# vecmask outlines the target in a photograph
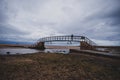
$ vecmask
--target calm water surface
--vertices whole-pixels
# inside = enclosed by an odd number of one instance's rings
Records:
[[[32,53],[41,52],[38,50],[34,49],[22,48],[0,48],[0,55],[13,54],[23,54]]]
[[[68,54],[70,52],[69,49],[46,49],[43,51],[34,49],[24,48],[0,48],[0,55],[8,55],[21,54],[27,54],[39,52],[52,53],[59,53]]]
[[[45,51],[43,52],[48,53],[60,53],[67,54],[71,51],[68,49],[45,49]]]

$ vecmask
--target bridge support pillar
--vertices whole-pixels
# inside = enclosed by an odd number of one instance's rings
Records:
[[[93,50],[93,46],[84,41],[80,41],[80,50]]]
[[[38,44],[37,42],[36,49],[44,50],[45,48],[45,42],[39,42]]]

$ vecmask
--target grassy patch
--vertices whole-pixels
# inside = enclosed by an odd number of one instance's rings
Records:
[[[0,56],[0,80],[119,80],[120,78],[119,76],[120,72],[120,67],[119,60],[112,59],[110,58],[98,57],[86,55],[77,55],[67,54],[69,55],[61,54],[51,54],[38,53],[34,54],[19,55],[7,56]]]

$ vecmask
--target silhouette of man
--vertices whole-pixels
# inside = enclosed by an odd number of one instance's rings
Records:
[[[73,41],[73,33],[71,36],[71,40]]]
[[[81,36],[81,39],[85,39],[85,37],[83,36]]]

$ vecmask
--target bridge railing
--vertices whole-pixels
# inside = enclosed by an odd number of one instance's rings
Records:
[[[80,42],[82,39],[83,41],[85,40],[81,38],[84,36],[72,36],[74,37],[68,36],[50,36],[52,37],[47,37],[39,39],[38,41],[40,42],[44,42],[57,41],[76,41]]]
[[[89,38],[85,37],[85,41],[89,44],[93,46],[96,46],[97,44],[91,40]]]
[[[73,41],[77,42],[84,41],[93,46],[97,44],[95,43],[91,40],[86,37],[82,36],[73,36],[69,35],[67,36],[54,36],[41,38],[37,41],[40,42],[46,42],[59,41],[72,41],[75,42]]]

